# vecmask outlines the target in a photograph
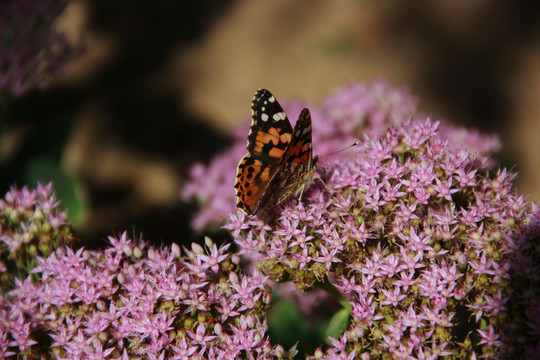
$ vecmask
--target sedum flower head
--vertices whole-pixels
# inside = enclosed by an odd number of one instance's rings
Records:
[[[303,107],[309,107],[312,116],[313,128],[313,148],[316,155],[324,155],[342,149],[367,134],[373,137],[385,132],[388,127],[398,125],[409,120],[411,115],[417,110],[413,97],[403,90],[393,88],[386,82],[381,80],[368,85],[353,83],[326,97],[321,106],[296,102],[288,103],[280,100],[290,120],[294,123]],[[233,134],[235,141],[232,147],[213,159],[209,165],[197,164],[192,167],[182,193],[184,199],[196,199],[201,207],[192,220],[192,226],[196,231],[223,226],[230,212],[236,212],[234,184],[237,164],[246,151],[246,138],[251,120],[234,130]],[[452,147],[463,147],[482,155],[491,155],[500,148],[500,143],[496,136],[490,136],[448,125],[442,125],[438,134]],[[341,159],[355,153],[351,151],[344,151],[335,156]]]
[[[0,299],[0,355],[22,354],[28,358],[93,359],[234,359],[238,358],[267,359],[276,356],[278,349],[269,344],[264,317],[270,299],[268,278],[256,270],[248,274],[239,273],[238,256],[228,251],[229,245],[218,247],[208,239],[206,248],[195,244],[182,252],[177,245],[159,248],[147,247],[144,242],[134,243],[125,233],[117,237],[109,237],[110,246],[102,251],[73,250],[63,246],[46,258],[38,258],[40,264],[31,271],[39,279],[33,282],[30,277],[17,281],[15,287]],[[290,358],[293,353],[283,352],[283,358]]]
[[[2,200],[0,198],[0,274],[3,291],[12,283],[12,272],[8,269],[15,268],[20,277],[25,277],[37,263],[36,256],[48,256],[58,247],[70,243],[73,236],[71,228],[67,223],[67,213],[61,209],[52,189],[52,183],[46,185],[38,184],[37,189],[31,190],[26,187],[19,189],[12,187]]]
[[[343,333],[334,336],[330,349],[319,349],[311,359],[355,358],[406,359],[525,357],[537,351],[540,314],[536,294],[539,290],[538,246],[540,211],[515,193],[511,183],[516,175],[506,170],[488,171],[489,160],[464,147],[451,146],[446,134],[441,134],[439,122],[413,119],[376,136],[365,136],[354,156],[323,159],[319,168],[325,184],[315,180],[301,202],[291,198],[275,211],[255,216],[233,213],[228,225],[241,252],[255,259],[258,269],[275,281],[291,281],[299,290],[306,291],[321,283],[334,286],[348,302],[349,318]]]

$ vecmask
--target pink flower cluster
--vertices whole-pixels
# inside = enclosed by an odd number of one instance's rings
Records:
[[[0,91],[5,90],[19,96],[30,90],[44,86],[50,75],[54,74],[61,70],[70,56],[75,54],[64,35],[53,31],[52,26],[54,21],[63,10],[68,1],[62,0],[20,0],[16,1],[0,1]]]
[[[315,150],[326,154],[361,137],[360,146],[319,160],[318,175],[299,201],[293,198],[256,216],[248,216],[235,208],[233,185],[236,164],[245,151],[245,136],[238,136],[238,144],[207,166],[196,166],[183,194],[200,198],[202,207],[195,224],[200,228],[225,223],[240,251],[231,253],[229,244],[219,247],[207,238],[205,247],[196,244],[182,250],[176,245],[157,248],[129,239],[126,234],[109,238],[110,246],[102,251],[74,250],[66,246],[73,235],[49,185],[34,190],[13,188],[0,203],[0,262],[3,290],[0,300],[0,357],[79,359],[292,359],[296,351],[269,344],[266,316],[275,282],[290,281],[298,290],[325,289],[344,307],[339,313],[344,329],[330,338],[330,347],[319,347],[308,359],[421,359],[540,358],[540,232],[540,209],[517,194],[512,184],[516,174],[503,169],[493,171],[490,156],[500,145],[495,138],[459,129],[410,114],[414,106],[407,95],[380,82],[367,87],[355,84],[327,98],[322,108],[313,108]],[[255,261],[248,272],[240,267],[240,255]],[[302,104],[286,106],[290,116],[299,113]],[[8,276],[19,273],[14,281]]]
[[[393,88],[386,82],[381,80],[368,85],[353,83],[326,97],[321,107],[299,102],[288,103],[278,98],[290,120],[294,122],[304,107],[308,107],[312,115],[313,127],[313,148],[316,155],[324,155],[342,149],[367,134],[374,136],[384,133],[388,127],[398,125],[409,120],[417,109],[413,97],[403,90]],[[235,142],[232,147],[214,158],[209,165],[197,164],[193,166],[182,192],[182,197],[186,200],[195,198],[201,207],[192,220],[192,227],[198,231],[222,226],[226,221],[228,213],[236,211],[234,186],[236,167],[239,161],[246,152],[246,138],[249,131],[250,120],[233,131]],[[501,147],[497,136],[490,136],[448,125],[442,125],[439,135],[448,140],[450,147],[463,147],[476,152],[480,155],[491,155]],[[339,154],[339,159],[355,154],[351,151],[346,151]],[[249,109],[248,102],[245,109]]]
[[[8,269],[13,268],[17,269],[18,277],[25,277],[37,263],[36,256],[47,256],[55,250],[58,246],[62,246],[70,242],[72,237],[72,231],[67,222],[67,213],[59,208],[59,204],[54,195],[51,182],[46,185],[38,184],[37,190],[31,190],[26,187],[19,189],[13,187],[0,202],[0,275],[3,290],[7,289],[13,281],[12,274]]]
[[[111,246],[103,251],[72,250],[64,246],[46,258],[39,258],[39,264],[31,272],[37,279],[16,280],[16,287],[0,299],[0,358],[17,354],[31,358],[85,359],[232,359],[239,358],[264,359],[287,354],[281,347],[272,347],[267,339],[264,314],[270,300],[267,278],[256,271],[250,274],[238,275],[238,256],[227,252],[229,245],[218,247],[208,239],[206,249],[196,244],[182,256],[179,246],[147,248],[144,242],[135,243],[124,234],[109,238]]]
[[[348,329],[326,351],[319,349],[311,359],[361,358],[432,359],[443,357],[450,359],[512,357],[539,358],[540,302],[535,295],[540,291],[539,262],[540,248],[534,244],[539,241],[540,211],[516,194],[511,184],[516,175],[505,170],[489,173],[486,159],[463,147],[450,146],[448,138],[441,136],[438,122],[411,120],[387,131],[381,136],[365,136],[354,156],[323,161],[320,165],[325,185],[315,180],[301,202],[290,198],[275,214],[250,217],[239,211],[232,213],[226,229],[230,229],[241,253],[256,259],[258,269],[275,281],[289,280],[305,292],[321,281],[331,284],[350,302]]]

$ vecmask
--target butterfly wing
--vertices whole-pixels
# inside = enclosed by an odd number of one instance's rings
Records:
[[[273,95],[268,90],[260,89],[255,94],[252,101],[252,121],[247,142],[247,148],[248,152],[241,160],[238,167],[235,187],[238,207],[249,214],[253,214],[261,208],[261,199],[265,193],[268,184],[278,169],[290,142],[293,132],[292,127],[282,108]]]
[[[304,108],[302,111],[296,124],[290,141],[281,160],[280,164],[285,164],[289,163],[303,165],[311,165],[312,155],[312,131],[311,116],[308,109]]]

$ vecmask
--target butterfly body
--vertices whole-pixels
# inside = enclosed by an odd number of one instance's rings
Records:
[[[247,153],[239,162],[235,186],[238,208],[251,215],[264,208],[281,203],[294,193],[302,193],[313,177],[317,158],[312,156],[312,130],[310,113],[308,109],[303,109],[296,124],[293,129],[285,113],[275,98],[268,90],[260,89],[255,93],[252,102],[252,122],[247,142]]]

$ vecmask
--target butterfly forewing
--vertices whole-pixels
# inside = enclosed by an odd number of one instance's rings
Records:
[[[280,105],[272,94],[267,90],[263,89],[259,89],[254,96],[252,102],[252,121],[249,135],[248,136],[247,148],[248,152],[256,156],[270,157],[269,161],[279,161],[283,153],[290,141],[293,130],[289,120]]]
[[[285,151],[284,155],[282,158],[281,163],[293,163],[297,164],[310,162],[312,158],[312,133],[311,116],[308,109],[304,108],[302,111],[296,124],[294,130],[291,140]]]

